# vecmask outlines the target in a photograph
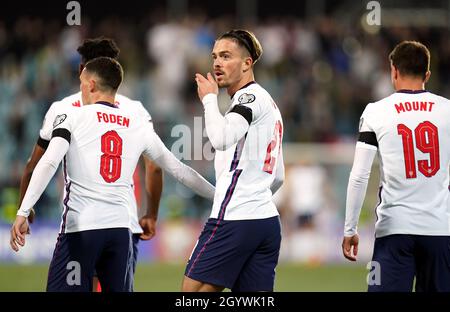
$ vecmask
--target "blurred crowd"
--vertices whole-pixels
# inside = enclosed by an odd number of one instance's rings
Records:
[[[57,20],[26,17],[21,17],[11,24],[0,21],[0,183],[1,220],[8,219],[16,210],[17,188],[24,165],[37,139],[44,114],[53,102],[79,90],[78,72],[79,56],[76,50],[84,38],[102,36],[114,38],[121,50],[120,60],[125,70],[125,80],[119,92],[142,102],[153,117],[155,129],[169,148],[177,138],[171,131],[175,125],[193,126],[195,116],[202,116],[202,108],[197,97],[194,76],[196,72],[204,73],[211,69],[211,49],[216,36],[232,28],[242,27],[252,30],[260,40],[264,49],[263,57],[256,66],[256,80],[270,92],[282,112],[284,120],[284,142],[316,142],[325,143],[346,142],[354,140],[357,130],[359,117],[367,103],[382,98],[393,91],[390,82],[388,55],[396,43],[404,39],[420,40],[430,48],[432,55],[432,76],[428,89],[444,96],[450,96],[450,58],[449,29],[437,28],[390,28],[388,32],[384,28],[368,29],[362,26],[361,16],[319,16],[308,20],[290,17],[259,20],[257,24],[236,25],[235,21],[227,16],[212,19],[199,12],[180,18],[167,20],[161,12],[155,12],[139,20],[106,16],[99,19],[83,19],[81,26],[68,26]],[[166,181],[161,213],[169,217],[191,215],[195,218],[204,217],[209,213],[210,204],[201,200],[168,178]],[[45,216],[57,219],[60,213],[57,207],[62,181],[54,179],[39,203]],[[186,161],[213,182],[213,163],[203,161]],[[227,94],[221,94],[221,103],[227,105],[229,100]]]

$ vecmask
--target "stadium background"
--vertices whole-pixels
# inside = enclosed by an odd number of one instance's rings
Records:
[[[427,89],[445,96],[450,96],[449,1],[381,1],[381,26],[369,25],[366,18],[368,1],[337,1],[311,0],[298,3],[279,1],[233,1],[167,0],[140,2],[81,1],[81,26],[67,26],[67,1],[50,2],[10,3],[0,12],[0,291],[44,291],[48,265],[56,240],[61,210],[59,204],[63,183],[61,175],[57,174],[36,206],[37,218],[25,248],[15,255],[9,248],[9,230],[17,209],[18,187],[23,168],[35,142],[45,113],[52,102],[77,91],[79,84],[77,74],[79,58],[76,49],[82,39],[101,35],[115,39],[121,50],[120,60],[125,70],[125,81],[119,92],[142,102],[153,117],[155,129],[169,148],[173,148],[180,138],[174,127],[182,125],[194,129],[194,116],[202,116],[202,108],[197,98],[193,76],[196,71],[204,73],[210,69],[210,51],[216,35],[232,28],[246,28],[255,32],[264,47],[263,57],[256,67],[256,80],[271,93],[282,112],[285,126],[284,149],[287,175],[285,184],[276,198],[283,222],[283,241],[275,290],[292,291],[364,291],[367,271],[365,267],[371,256],[378,176],[375,164],[360,222],[361,246],[359,262],[350,264],[344,261],[340,249],[345,209],[345,192],[352,159],[359,117],[366,104],[392,93],[387,55],[396,43],[404,39],[420,40],[430,48],[432,55],[432,77]],[[178,291],[185,264],[211,206],[166,174],[156,237],[151,242],[141,242],[136,284],[137,291]],[[213,165],[211,161],[182,159],[213,182]],[[194,133],[189,155],[197,154]],[[222,93],[222,103],[227,103],[227,95]]]

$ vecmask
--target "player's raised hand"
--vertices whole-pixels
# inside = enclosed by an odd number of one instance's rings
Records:
[[[197,88],[199,99],[203,100],[204,96],[210,93],[218,94],[219,92],[218,86],[212,75],[208,71],[206,78],[202,75],[198,73],[196,73],[195,79],[197,84],[198,90]]]
[[[139,221],[139,223],[142,229],[143,229],[143,233],[140,235],[140,239],[145,240],[149,240],[153,238],[156,234],[156,219],[153,217],[147,216],[143,216]]]
[[[344,237],[342,245],[342,249],[344,257],[351,261],[356,261],[357,259],[359,240],[359,236],[360,235],[356,234],[350,237]]]
[[[28,223],[27,218],[26,218],[22,216],[16,216],[16,219],[13,225],[12,224],[11,233],[10,244],[12,249],[17,252],[19,250],[19,246],[24,246],[25,244],[25,235],[29,233],[29,227]]]

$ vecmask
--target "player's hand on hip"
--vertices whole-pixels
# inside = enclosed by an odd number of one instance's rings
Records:
[[[139,221],[139,223],[142,229],[143,229],[143,233],[140,235],[140,239],[145,240],[149,240],[153,238],[156,234],[156,218],[149,216],[143,216]]]
[[[356,234],[350,237],[344,237],[342,244],[342,248],[343,254],[345,258],[351,261],[356,261],[357,259],[359,240],[359,236],[360,235]]]
[[[210,94],[208,93],[218,94],[219,92],[218,86],[212,75],[208,71],[206,78],[202,75],[198,73],[196,73],[195,79],[197,84],[198,90],[197,88],[199,99],[202,101],[205,95]]]
[[[16,216],[16,220],[12,226],[11,230],[10,245],[13,250],[17,252],[19,250],[19,246],[24,246],[25,244],[25,235],[30,232],[29,231],[29,227],[28,222],[26,217],[20,216]]]

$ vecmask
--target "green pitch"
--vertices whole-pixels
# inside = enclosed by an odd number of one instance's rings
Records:
[[[366,276],[367,272],[364,267],[353,265],[316,266],[312,267],[294,264],[280,264],[277,269],[277,274],[275,286],[275,291],[286,291],[290,292],[299,291],[366,291]],[[184,270],[184,264],[138,264],[135,282],[135,291],[179,291]],[[48,265],[0,265],[0,291],[44,291],[47,275]]]

